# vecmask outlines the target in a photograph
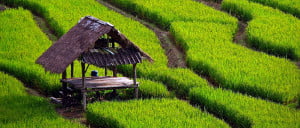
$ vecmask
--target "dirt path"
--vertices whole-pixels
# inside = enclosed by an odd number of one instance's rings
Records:
[[[167,31],[161,29],[155,25],[139,18],[138,17],[128,13],[116,7],[109,3],[102,0],[97,0],[98,2],[112,10],[120,14],[135,20],[139,22],[154,32],[160,41],[161,43],[162,48],[165,50],[165,54],[168,58],[168,66],[172,68],[180,67],[182,68],[186,68],[185,54],[183,49],[178,46],[174,45],[176,44],[176,42],[173,36]]]
[[[54,33],[50,28],[46,21],[41,17],[35,14],[34,15],[34,19],[42,31],[47,35],[49,39],[53,42],[57,41],[58,38],[56,37]]]

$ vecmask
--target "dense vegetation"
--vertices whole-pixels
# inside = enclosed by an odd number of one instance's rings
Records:
[[[246,32],[247,38],[247,42],[252,46],[259,49],[272,54],[276,55],[290,58],[296,60],[300,60],[300,20],[290,15],[284,13],[278,10],[245,0],[224,0],[222,3],[222,9],[226,10],[241,17],[243,20],[250,21],[247,28]]]
[[[191,102],[204,106],[209,111],[214,113],[220,117],[224,118],[228,120],[237,125],[237,127],[250,127],[257,128],[255,127],[264,128],[296,128],[300,127],[300,114],[299,110],[274,103],[260,99],[255,98],[247,96],[237,93],[233,93],[229,91],[220,89],[204,88],[195,88],[190,91],[190,98]]]
[[[156,23],[165,28],[170,28],[177,41],[187,52],[187,62],[194,71],[210,76],[223,87],[260,97],[267,98],[280,102],[299,102],[299,69],[288,60],[270,56],[263,53],[253,51],[232,43],[232,38],[237,28],[237,20],[227,14],[215,10],[197,2],[189,0],[177,0],[173,1],[163,0],[112,0],[117,4],[133,12]],[[154,58],[155,62],[151,64],[147,62],[138,65],[138,74],[145,79],[139,79],[141,86],[142,98],[155,97],[167,97],[172,96],[161,83],[165,84],[180,97],[190,95],[190,100],[194,103],[199,104],[205,109],[235,124],[239,127],[299,127],[299,111],[285,106],[227,90],[210,87],[206,81],[188,69],[171,69],[167,67],[167,60],[155,34],[139,23],[114,12],[92,0],[81,0],[49,1],[45,2],[37,0],[0,0],[8,4],[27,8],[43,16],[57,35],[61,36],[71,28],[82,16],[91,15],[111,23],[131,40]],[[224,127],[228,126],[221,121],[213,118],[209,115],[200,111],[184,102],[172,99],[137,100],[122,102],[108,102],[89,104],[87,113],[88,121],[98,126],[134,127],[138,125],[147,127],[152,126],[167,126],[174,127],[175,123],[179,127],[193,126],[198,127]],[[31,48],[29,44],[23,54],[17,54],[20,58],[6,52],[19,50],[14,47],[9,47],[7,51],[1,52],[0,69],[8,72],[35,85],[44,85],[51,88],[59,88],[58,75],[45,74],[42,68],[34,63],[35,58],[41,54],[28,52]],[[38,44],[40,36],[44,36],[41,31],[37,32],[33,31],[35,36],[14,36],[20,28],[8,29],[2,32],[11,39],[2,41],[5,45],[16,38],[23,40],[32,40],[24,43]],[[120,67],[125,75],[131,75],[131,67]],[[21,20],[11,19],[10,23],[23,24]],[[50,44],[46,45],[34,52],[43,52]],[[36,29],[36,25],[32,25],[30,31],[23,32],[27,34]],[[21,60],[27,56],[33,56],[27,58],[28,62]],[[154,111],[161,112],[154,116]],[[98,69],[102,73],[101,69],[90,67],[90,69]],[[33,16],[26,15],[30,20]],[[16,45],[21,42],[12,42]],[[178,115],[183,118],[178,120]],[[136,109],[137,113],[131,112]],[[149,81],[148,79],[160,82]],[[154,123],[159,121],[163,123]],[[8,60],[15,59],[15,61]]]
[[[233,37],[237,28],[237,20],[226,14],[212,9],[200,3],[184,0],[176,0],[176,2],[170,2],[170,0],[108,0],[119,6],[144,17],[154,20],[161,25],[165,25],[165,21],[169,21],[167,26],[172,25],[170,30],[175,37],[178,43],[185,49],[188,63],[195,71],[208,75],[218,82],[221,86],[252,95],[270,99],[282,103],[295,102],[299,96],[300,88],[297,83],[299,83],[300,79],[299,71],[295,65],[287,60],[274,57],[258,52],[250,50],[238,45],[232,43]],[[190,17],[197,17],[195,18],[190,18],[191,22],[187,22],[186,17],[187,11]],[[206,20],[198,20],[202,18]],[[146,4],[150,2],[153,4]]]
[[[187,61],[190,67],[197,71],[201,71],[206,74],[213,77],[223,87],[249,94],[253,96],[267,98],[279,102],[287,103],[288,102],[295,102],[299,98],[300,88],[299,84],[300,82],[300,72],[297,66],[293,63],[285,59],[282,59],[271,56],[242,47],[236,44],[232,43],[232,36],[235,31],[230,25],[226,25],[214,23],[209,23],[175,22],[171,26],[171,31],[175,36],[179,43],[183,43],[183,46],[188,46],[187,53]]]
[[[1,101],[0,110],[0,127],[11,128],[30,128],[28,127],[35,128],[33,127],[40,128],[59,127],[70,128],[74,128],[85,127],[78,123],[72,122],[62,118],[56,113],[53,106],[48,103],[48,101],[40,97],[32,96],[28,95],[22,83],[13,77],[6,74],[0,72],[0,103]],[[7,15],[22,14],[28,15],[28,12],[23,10],[14,10],[5,12]]]
[[[300,1],[296,0],[248,0],[251,1],[263,4],[269,6],[276,8],[277,8],[283,11],[294,15],[298,17],[300,17]]]
[[[137,127],[142,128],[172,128],[176,127],[181,128],[209,127],[218,128],[216,127],[224,128],[229,126],[220,120],[217,119],[206,113],[201,112],[199,109],[193,107],[186,102],[174,99],[150,99],[146,100],[134,100],[122,102],[101,102],[88,105],[87,118],[92,124],[96,124],[100,127],[115,128],[133,128]]]

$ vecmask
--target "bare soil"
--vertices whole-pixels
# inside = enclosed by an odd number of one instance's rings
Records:
[[[50,28],[45,20],[41,17],[35,14],[34,16],[34,20],[35,20],[37,24],[40,28],[47,36],[52,42],[56,42],[58,38],[56,37],[54,33]]]
[[[221,10],[221,4],[222,0],[221,0],[217,2],[208,0],[209,1],[205,0],[195,0],[211,7],[212,7],[217,10]]]
[[[239,21],[238,24],[239,28],[234,38],[234,42],[238,44],[240,44],[244,46],[247,46],[246,39],[247,35],[246,37],[246,31],[247,23],[243,21]]]
[[[186,68],[185,53],[183,49],[176,45],[176,42],[174,38],[171,33],[167,31],[160,28],[153,24],[139,18],[138,17],[128,13],[116,7],[109,3],[102,0],[96,0],[100,3],[110,9],[113,10],[118,13],[135,20],[139,22],[145,26],[153,31],[156,35],[160,41],[162,47],[165,51],[165,54],[168,58],[168,66],[171,68],[178,68],[176,67]]]

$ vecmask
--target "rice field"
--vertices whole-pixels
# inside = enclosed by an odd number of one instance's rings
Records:
[[[51,30],[59,37],[66,33],[83,16],[90,15],[111,23],[127,37],[155,60],[153,63],[145,62],[138,64],[137,68],[140,85],[139,99],[132,99],[133,90],[129,89],[119,92],[126,100],[119,100],[89,103],[85,116],[89,124],[98,127],[246,127],[300,127],[300,115],[299,111],[300,93],[300,71],[295,62],[299,60],[298,38],[299,32],[298,27],[300,22],[293,9],[283,9],[283,5],[290,8],[297,8],[287,1],[263,3],[256,0],[223,0],[222,5],[223,12],[196,1],[190,0],[105,0],[120,8],[160,27],[171,33],[176,40],[175,44],[183,49],[188,68],[171,68],[167,66],[168,60],[155,33],[139,22],[118,13],[93,0],[79,0],[75,1],[69,0],[46,1],[36,0],[0,0],[0,3],[18,8],[19,9],[10,9],[0,12],[0,23],[5,25],[0,25],[0,71],[8,73],[31,87],[37,88],[47,95],[57,94],[61,86],[59,82],[60,75],[48,73],[39,65],[35,64],[35,60],[53,43],[39,27],[33,17],[32,12],[41,16],[45,19]],[[90,127],[79,123],[65,119],[55,113],[54,106],[44,98],[28,95],[24,90],[24,85],[14,78],[4,73],[0,73],[0,90],[3,103],[8,103],[0,106],[0,113],[8,113],[0,117],[0,127]],[[233,16],[238,16],[249,23],[246,29],[247,42],[251,47],[242,46],[232,41],[238,30],[238,19]],[[131,76],[132,66],[120,66],[121,76]],[[100,75],[105,73],[103,69],[91,66],[88,71],[98,70]],[[79,69],[80,64],[76,62],[74,67]],[[75,75],[79,76],[80,72],[75,69]],[[20,116],[14,116],[17,112]]]

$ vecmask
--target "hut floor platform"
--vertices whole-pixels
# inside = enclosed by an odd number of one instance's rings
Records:
[[[91,91],[108,90],[114,89],[131,88],[138,88],[138,82],[135,86],[133,80],[128,79],[130,78],[124,77],[112,77],[106,76],[104,77],[85,77],[85,83],[87,90],[87,91]],[[82,79],[81,77],[79,78],[74,78],[62,79],[61,82],[69,84],[69,85],[75,89],[81,90],[83,91],[84,89],[82,85]]]

